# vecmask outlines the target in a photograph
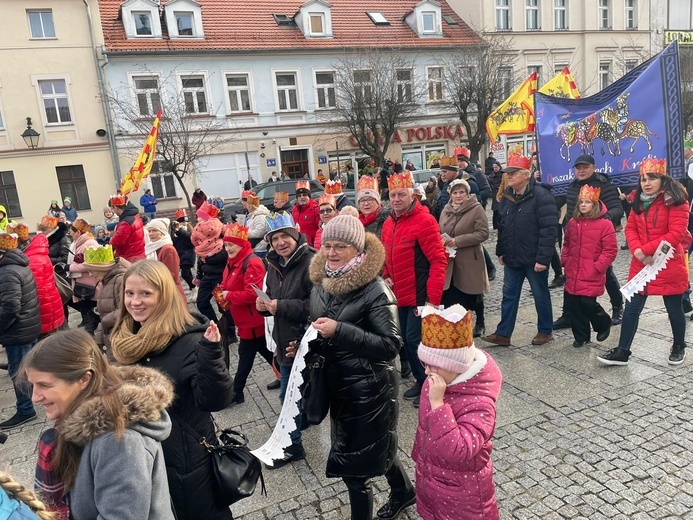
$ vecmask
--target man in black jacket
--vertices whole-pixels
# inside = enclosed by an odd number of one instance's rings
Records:
[[[589,155],[581,155],[576,160],[574,164],[576,178],[572,181],[568,187],[566,195],[567,212],[564,222],[565,227],[571,218],[578,202],[579,191],[583,186],[587,185],[601,189],[601,201],[606,206],[607,212],[604,218],[610,220],[614,226],[619,226],[624,213],[617,188],[612,184],[607,175],[597,172],[593,157]],[[623,312],[623,297],[620,291],[620,285],[616,277],[612,265],[606,271],[606,282],[605,286],[612,305],[612,325],[621,324]],[[555,330],[571,327],[570,315],[566,306],[564,293],[564,300],[562,314],[552,325]]]
[[[461,173],[466,172],[472,180],[476,182],[479,190],[477,197],[483,208],[486,208],[487,199],[491,196],[491,192],[490,185],[486,176],[482,171],[473,166],[468,156],[463,153],[458,153],[457,157],[459,170]]]
[[[553,195],[545,188],[530,178],[529,165],[529,157],[510,158],[507,166],[503,171],[507,176],[508,187],[505,191],[500,204],[501,224],[496,251],[500,264],[504,266],[504,281],[501,311],[501,320],[497,327],[496,333],[480,338],[489,343],[506,346],[511,345],[511,336],[515,325],[522,288],[525,278],[529,281],[538,317],[538,332],[532,340],[532,345],[542,345],[552,340],[552,307],[548,284],[548,269],[553,253],[556,237],[557,212]]]
[[[17,248],[18,242],[16,235],[0,234],[0,341],[7,353],[9,374],[12,380],[16,397],[16,413],[10,418],[0,424],[0,430],[8,430],[35,419],[36,415],[31,398],[31,390],[17,384],[16,377],[22,360],[36,343],[41,332],[41,326],[36,285],[27,257]]]

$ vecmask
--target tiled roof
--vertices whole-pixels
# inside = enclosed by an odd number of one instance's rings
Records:
[[[297,26],[278,26],[272,14],[281,13],[293,17],[306,0],[197,0],[201,5],[205,39],[170,38],[163,27],[163,39],[127,39],[118,11],[124,0],[98,0],[106,48],[110,51],[175,51],[224,50],[238,51],[253,50],[316,50],[369,47],[398,47],[421,48],[461,46],[479,43],[479,38],[462,20],[444,0],[440,0],[442,14],[454,18],[460,25],[449,25],[446,21],[442,21],[443,37],[419,37],[402,18],[417,4],[417,0],[330,0],[333,38],[306,38]],[[375,26],[365,11],[380,11],[391,24]]]

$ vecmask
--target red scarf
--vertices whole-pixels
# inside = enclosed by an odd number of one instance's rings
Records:
[[[374,212],[369,215],[364,215],[363,213],[359,213],[359,219],[362,224],[365,228],[371,224],[376,221],[381,210],[382,210],[382,206],[378,206]]]

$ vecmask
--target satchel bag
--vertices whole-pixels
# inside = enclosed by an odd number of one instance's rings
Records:
[[[326,340],[320,338],[309,342],[309,351],[305,356],[306,368],[304,371],[304,379],[305,383],[302,395],[302,410],[309,424],[314,425],[320,424],[325,418],[329,410],[329,398],[327,384],[324,367],[325,365],[325,355],[327,354],[325,344]]]
[[[61,301],[63,306],[67,304],[72,299],[73,295],[73,289],[69,282],[64,278],[60,274],[54,270],[54,281],[60,295]]]
[[[95,294],[95,286],[90,285],[77,282],[75,282],[73,289],[74,296],[81,299],[85,300],[89,300],[94,298]]]
[[[259,460],[252,454],[247,446],[248,440],[244,433],[231,429],[222,429],[214,422],[217,431],[220,444],[215,446],[207,442],[206,438],[199,439],[199,435],[186,423],[169,411],[172,416],[176,417],[180,425],[203,446],[210,454],[216,490],[215,496],[219,503],[229,506],[234,503],[253,494],[260,479],[261,484],[261,494],[267,495],[261,464]]]

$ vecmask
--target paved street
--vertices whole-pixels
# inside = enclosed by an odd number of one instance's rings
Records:
[[[690,392],[693,381],[691,356],[680,367],[668,367],[667,360],[672,338],[661,298],[651,298],[643,313],[628,367],[603,367],[595,360],[598,354],[616,345],[621,327],[616,327],[605,344],[574,349],[570,330],[557,331],[555,341],[538,348],[529,344],[536,331],[534,306],[526,285],[512,347],[487,347],[503,371],[504,383],[499,403],[493,455],[497,493],[502,518],[571,518],[623,520],[630,519],[693,518],[693,420]],[[307,459],[276,471],[265,471],[268,497],[256,495],[233,506],[234,517],[248,520],[272,519],[349,518],[347,490],[339,480],[325,478],[324,470],[330,439],[327,422],[303,432]],[[268,439],[279,411],[278,391],[268,391],[264,386],[274,378],[263,363],[257,362],[246,395],[246,402],[216,415],[223,426],[240,427],[249,437],[254,448]],[[38,437],[47,424],[42,420],[12,432],[6,444],[0,447],[0,465],[25,483],[32,483]],[[414,468],[410,457],[417,416],[410,402],[402,400],[399,424],[400,454],[413,478]],[[499,318],[502,278],[501,270],[486,301],[488,333],[492,332]],[[0,375],[0,417],[7,418],[14,412],[14,396],[6,373]],[[620,281],[625,282],[630,255],[627,251],[620,251],[615,268]],[[387,487],[383,477],[376,480],[376,508],[387,500]],[[552,290],[554,313],[561,307],[561,290]],[[402,518],[418,518],[413,508]],[[488,245],[493,252],[494,232]],[[607,298],[600,301],[610,311]],[[621,232],[618,245],[624,244]]]

